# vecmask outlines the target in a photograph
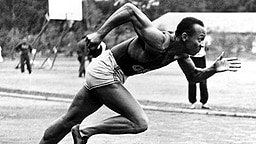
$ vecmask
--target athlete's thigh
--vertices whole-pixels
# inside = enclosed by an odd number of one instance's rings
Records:
[[[95,94],[94,96],[104,104],[111,109],[116,112],[132,121],[135,121],[139,119],[140,118],[145,118],[146,116],[145,112],[144,111],[141,107],[139,103],[129,92],[121,83],[115,83],[117,84],[113,84],[99,88],[94,89],[93,91]]]
[[[67,115],[68,117],[77,118],[83,119],[84,118],[91,114],[97,110],[102,106],[102,103],[96,100],[88,89],[83,86],[80,90],[76,95],[73,100],[68,110]]]

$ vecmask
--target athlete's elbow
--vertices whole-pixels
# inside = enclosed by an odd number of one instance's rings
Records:
[[[122,8],[128,11],[131,16],[134,16],[135,14],[136,9],[138,9],[136,6],[131,3],[127,3],[123,5]]]
[[[127,3],[122,6],[124,8],[133,9],[137,7],[131,3]]]

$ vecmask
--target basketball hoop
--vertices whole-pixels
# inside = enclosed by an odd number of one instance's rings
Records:
[[[80,21],[82,20],[82,0],[48,0],[49,8],[49,19],[69,20],[73,20]]]

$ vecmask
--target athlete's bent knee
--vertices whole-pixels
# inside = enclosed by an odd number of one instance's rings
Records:
[[[135,131],[136,134],[139,133],[146,131],[148,129],[148,125],[146,124],[142,125],[137,125],[135,129],[136,129],[136,133]]]
[[[139,123],[135,125],[136,132],[134,133],[140,133],[146,131],[148,128],[148,121],[149,121],[147,117],[141,120],[140,121]]]

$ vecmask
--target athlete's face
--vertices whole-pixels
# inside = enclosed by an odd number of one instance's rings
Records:
[[[195,33],[193,35],[189,36],[188,35],[186,39],[184,39],[187,51],[188,54],[193,55],[197,54],[203,46],[203,42],[206,35],[206,32],[205,28],[198,24],[196,24],[192,27],[194,27]]]

